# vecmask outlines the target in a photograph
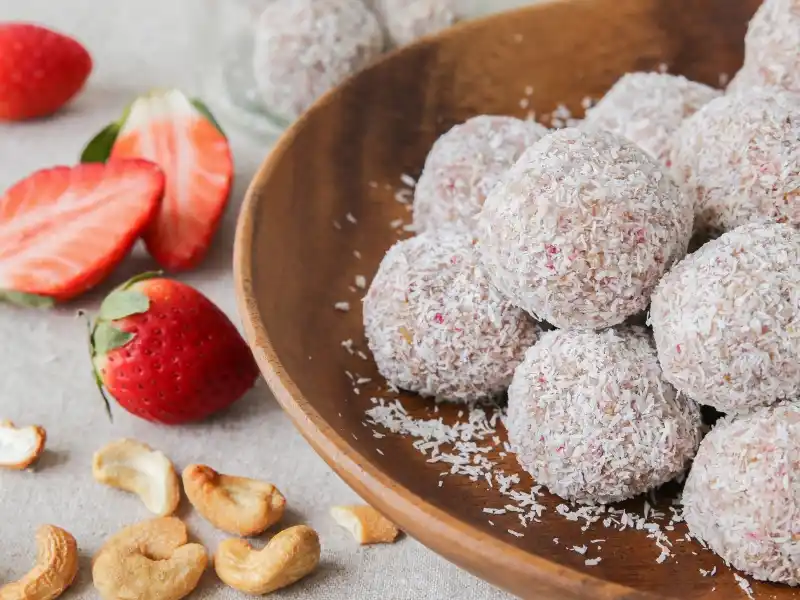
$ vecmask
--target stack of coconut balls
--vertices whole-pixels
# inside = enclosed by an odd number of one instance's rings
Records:
[[[800,94],[767,84],[800,81],[800,46],[780,44],[783,39],[800,40],[800,4],[786,0],[767,0],[753,21],[759,28],[747,36],[746,84],[726,93],[669,73],[626,74],[588,114],[580,127],[550,131],[538,124],[509,117],[479,116],[450,130],[433,146],[415,191],[415,237],[398,242],[388,251],[364,300],[364,330],[380,371],[396,387],[445,401],[471,401],[508,393],[506,428],[520,465],[554,494],[577,503],[609,503],[633,497],[683,475],[693,462],[682,496],[690,531],[735,567],[759,579],[800,585],[800,274]],[[706,436],[700,405],[725,413]],[[648,310],[650,329],[630,324]],[[690,240],[704,239],[696,252],[687,255]],[[767,15],[773,27],[760,28]],[[769,52],[793,52],[790,58]]]

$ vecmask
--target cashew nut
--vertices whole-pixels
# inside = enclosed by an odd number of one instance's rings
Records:
[[[284,497],[276,487],[268,483],[248,478],[220,474],[208,466],[194,464],[185,468],[182,475],[185,492],[191,503],[203,517],[220,530],[243,536],[252,536],[260,533],[276,523],[282,518],[286,501]]]
[[[108,540],[94,558],[92,572],[94,586],[104,600],[180,600],[195,589],[208,564],[208,556],[203,545],[188,542],[188,534],[185,524],[176,517],[164,517],[141,522],[125,528]]]
[[[220,579],[232,588],[249,594],[260,595],[267,594],[296,582],[312,572],[319,564],[321,549],[318,535],[315,530],[303,525],[289,528],[279,533],[262,550],[255,550],[247,541],[240,539],[227,539],[220,544],[214,558],[215,569]]]
[[[149,510],[158,516],[166,516],[175,512],[180,500],[180,487],[178,477],[170,460],[163,454],[138,441],[127,439],[123,439],[109,444],[95,453],[92,466],[93,476],[97,481],[138,495]]]
[[[31,426],[23,428],[17,428],[11,421],[3,420],[0,424],[0,467],[19,470],[25,469],[33,463],[43,452],[46,441],[46,431],[40,426]]]
[[[78,570],[78,550],[75,538],[68,532],[58,527],[50,525],[41,525],[36,532],[37,558],[35,567],[19,580],[0,587],[0,600],[53,600],[62,594],[73,582]]]
[[[398,528],[369,505],[359,505],[357,506],[338,506],[331,508],[330,513],[334,520],[341,526],[349,530],[357,542],[363,545],[379,543],[393,543],[399,534]]]

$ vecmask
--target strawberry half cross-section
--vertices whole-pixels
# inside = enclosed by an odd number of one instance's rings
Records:
[[[85,292],[106,278],[125,257],[157,212],[165,184],[164,173],[152,161],[137,160],[113,160],[105,164],[89,164],[73,167],[61,166],[40,170],[12,186],[0,199],[0,299],[26,305],[48,306],[57,301],[67,301]]]
[[[120,120],[109,125],[88,144],[81,157],[82,162],[103,162],[109,158],[141,157],[157,163],[166,174],[166,189],[158,214],[143,236],[148,251],[163,268],[170,271],[182,271],[195,267],[204,259],[221,222],[229,198],[233,177],[233,158],[227,138],[207,108],[198,99],[189,99],[181,90],[157,91],[136,99],[127,109]]]

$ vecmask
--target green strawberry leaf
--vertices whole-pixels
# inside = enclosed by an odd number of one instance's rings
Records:
[[[52,308],[55,304],[55,300],[49,297],[21,292],[12,290],[4,290],[0,289],[0,302],[5,302],[14,305],[27,308],[34,308],[39,309]]]
[[[112,321],[133,315],[147,312],[150,305],[150,300],[145,294],[132,290],[122,289],[113,292],[108,295],[102,303],[99,312],[98,318],[103,321]]]
[[[196,98],[191,98],[190,101],[195,108],[199,112],[225,137],[227,138],[227,136],[222,128],[219,123],[213,115],[207,105],[203,103],[200,99]]]
[[[124,125],[127,120],[131,109],[132,103],[125,108],[120,119],[111,123],[104,128],[87,144],[82,153],[80,159],[80,163],[105,163],[110,156],[117,139]]]
[[[93,350],[96,356],[98,355],[103,356],[114,350],[122,347],[128,343],[135,337],[134,334],[120,330],[109,323],[101,322],[95,326],[92,337],[93,345]]]
[[[88,144],[84,149],[80,158],[80,163],[105,163],[108,159],[121,129],[121,123],[117,122],[113,122],[100,131]]]
[[[113,423],[113,417],[110,400],[105,390],[102,378],[94,362],[95,354],[93,335],[93,329],[91,321],[86,315],[84,311],[80,310],[78,312],[78,317],[84,318],[87,326],[88,334],[89,349],[90,361],[92,365],[92,371],[93,377],[103,400],[104,400],[105,408],[109,421]]]

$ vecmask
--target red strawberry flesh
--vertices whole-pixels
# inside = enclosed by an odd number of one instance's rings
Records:
[[[215,124],[178,90],[169,90],[137,99],[132,105],[111,152],[111,157],[142,157],[158,163],[165,172],[167,180],[165,196],[157,217],[144,236],[148,250],[163,268],[176,271],[193,268],[204,258],[221,221],[229,197],[233,176],[233,161],[228,141]]]
[[[0,199],[0,289],[44,296],[63,301],[79,295],[104,280],[126,255],[156,213],[165,186],[164,175],[156,164],[142,160],[117,160],[104,164],[88,164],[71,167],[61,166],[38,171],[10,188]]]

